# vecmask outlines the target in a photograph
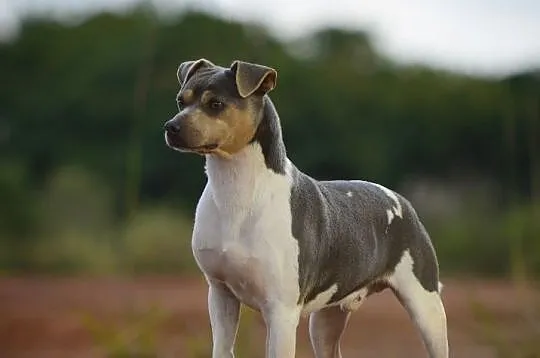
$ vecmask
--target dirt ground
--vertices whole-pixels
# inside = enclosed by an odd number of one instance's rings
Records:
[[[115,347],[116,338],[120,339],[118,346],[135,348],[141,342],[154,353],[145,357],[171,357],[200,358],[209,356],[210,333],[206,308],[206,284],[198,277],[90,278],[0,278],[0,357],[37,357],[41,358],[104,357]],[[454,279],[445,282],[444,298],[449,324],[449,338],[452,357],[499,357],[496,345],[492,343],[494,339],[505,343],[510,357],[519,357],[518,350],[531,342],[538,344],[539,337],[538,324],[532,318],[540,319],[537,310],[535,318],[529,310],[540,303],[540,290],[530,288],[523,290],[511,283],[498,281],[467,281]],[[352,317],[343,340],[342,350],[344,358],[355,357],[425,357],[421,341],[406,313],[390,292],[384,292],[370,298]],[[248,310],[243,316],[238,340],[240,347],[236,357],[262,357],[265,331],[259,315]],[[298,357],[313,357],[309,347],[307,320],[303,319],[298,330]],[[540,357],[540,352],[536,352],[527,357]],[[122,356],[141,356],[134,353]]]

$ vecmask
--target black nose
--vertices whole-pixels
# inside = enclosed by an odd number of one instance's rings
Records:
[[[164,130],[172,134],[176,134],[180,131],[180,127],[178,123],[177,122],[173,120],[170,120],[166,122],[164,126]]]

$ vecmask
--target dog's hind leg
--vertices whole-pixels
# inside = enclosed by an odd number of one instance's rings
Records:
[[[340,345],[340,341],[350,315],[350,312],[342,310],[340,306],[334,306],[312,313],[309,319],[309,328],[310,338],[314,353],[316,358],[341,358]]]
[[[415,275],[413,271],[414,261],[407,249],[403,255],[393,274],[389,277],[388,281],[398,299],[407,311],[421,334],[425,346],[429,354],[430,358],[448,358],[449,353],[447,337],[447,326],[445,310],[440,295],[440,283],[435,290],[431,291],[424,288],[419,280]],[[439,276],[435,269],[433,275]]]

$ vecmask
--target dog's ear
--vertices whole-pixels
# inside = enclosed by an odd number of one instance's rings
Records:
[[[277,71],[274,69],[266,66],[240,61],[237,60],[233,62],[230,68],[235,75],[236,83],[238,91],[241,97],[245,98],[255,93],[265,94],[274,89],[277,81]]]
[[[189,78],[198,70],[204,67],[209,67],[215,65],[213,63],[203,58],[195,61],[187,61],[180,64],[177,71],[177,77],[179,82],[181,86],[188,81]]]

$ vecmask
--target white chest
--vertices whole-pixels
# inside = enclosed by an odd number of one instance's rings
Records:
[[[246,148],[247,153],[240,153],[238,158],[225,162],[221,160],[207,161],[208,182],[197,207],[192,243],[194,256],[199,266],[208,279],[224,282],[242,302],[258,310],[265,303],[274,299],[294,301],[298,296],[298,245],[291,232],[291,222],[290,195],[291,181],[290,176],[276,174],[266,168],[258,146]]]

